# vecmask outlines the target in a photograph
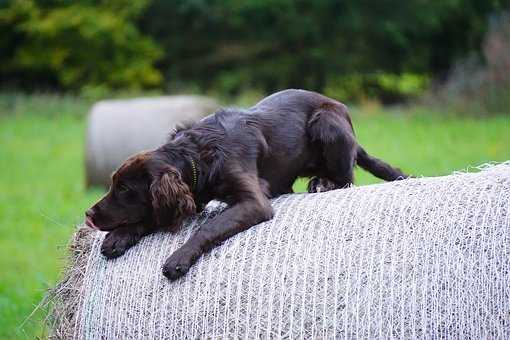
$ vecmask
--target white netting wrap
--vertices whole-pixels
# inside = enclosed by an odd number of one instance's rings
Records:
[[[165,259],[187,239],[192,231],[222,208],[210,209],[176,235],[160,233],[146,238],[120,258],[109,262],[98,252],[104,233],[95,232],[86,239],[93,244],[86,256],[85,274],[79,290],[80,299],[69,322],[73,329],[59,330],[58,318],[55,327],[59,334],[78,339],[155,339],[214,338],[333,338],[390,338],[510,338],[510,162],[475,173],[462,173],[444,177],[415,179],[332,191],[327,193],[286,195],[274,200],[275,217],[232,238],[202,258],[183,279],[171,284],[160,272]]]

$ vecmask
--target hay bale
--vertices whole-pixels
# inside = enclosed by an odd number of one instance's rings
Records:
[[[107,260],[100,254],[100,245],[105,233],[81,230],[75,241],[75,261],[68,276],[56,289],[53,331],[58,337],[78,339],[128,339],[241,338],[330,338],[334,337],[387,338],[510,338],[510,161],[475,173],[460,173],[444,177],[415,179],[332,191],[327,193],[286,195],[274,200],[275,217],[232,238],[202,258],[185,277],[171,283],[160,273],[164,260],[188,238],[191,232],[223,209],[221,205],[211,206],[201,215],[190,221],[175,235],[163,233],[149,236],[119,259]]]
[[[140,151],[157,147],[164,143],[169,133],[176,124],[195,121],[216,110],[219,105],[213,100],[205,97],[193,96],[169,96],[165,97],[143,98],[125,100],[109,100],[101,101],[95,104],[89,114],[86,138],[86,180],[87,186],[98,185],[108,187],[111,173],[129,156]]]

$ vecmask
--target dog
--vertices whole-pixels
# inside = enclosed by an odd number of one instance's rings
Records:
[[[357,165],[383,180],[390,181],[407,178],[403,172],[368,154],[357,142],[347,108],[344,104],[315,92],[303,90],[289,89],[270,95],[249,109],[222,109],[187,127],[177,129],[169,138],[168,142],[157,149],[136,154],[127,159],[112,176],[111,186],[106,195],[86,212],[85,222],[89,227],[108,232],[102,244],[101,253],[109,259],[121,256],[144,236],[157,231],[176,231],[184,219],[203,209],[208,202],[214,199],[227,203],[227,208],[199,229],[176,251],[166,261],[162,270],[167,279],[175,280],[185,275],[200,256],[230,237],[257,224],[272,219],[273,211],[269,199],[292,192],[292,186],[297,177],[310,177],[308,192],[319,192],[347,187],[353,183],[353,168]]]

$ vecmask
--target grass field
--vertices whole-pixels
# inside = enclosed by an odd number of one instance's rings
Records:
[[[30,321],[19,327],[43,296],[45,289],[54,284],[62,267],[66,244],[76,224],[81,222],[84,210],[102,193],[98,191],[85,191],[83,181],[83,161],[85,118],[90,102],[70,97],[44,96],[0,95],[0,338],[34,338],[44,334],[40,323]],[[490,161],[510,160],[510,115],[482,119],[457,117],[440,112],[429,112],[425,109],[397,109],[384,111],[378,110],[353,110],[353,116],[359,141],[372,154],[384,159],[414,175],[434,176]],[[358,184],[367,184],[376,181],[373,177],[358,171]]]

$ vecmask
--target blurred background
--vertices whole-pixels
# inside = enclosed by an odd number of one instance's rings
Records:
[[[85,173],[87,114],[98,100],[190,94],[210,97],[223,105],[250,106],[267,94],[286,88],[301,88],[318,91],[346,103],[350,107],[359,141],[371,153],[417,176],[438,176],[488,162],[510,160],[510,15],[508,2],[501,0],[450,0],[434,1],[412,0],[326,0],[304,1],[278,0],[144,0],[76,1],[40,0],[0,1],[0,338],[26,338],[45,337],[45,329],[36,317],[27,319],[48,288],[54,284],[64,263],[66,245],[75,225],[82,222],[84,210],[102,195],[104,188],[86,188]],[[357,171],[357,185],[378,182],[373,177]],[[304,180],[295,185],[296,191],[303,190]]]

